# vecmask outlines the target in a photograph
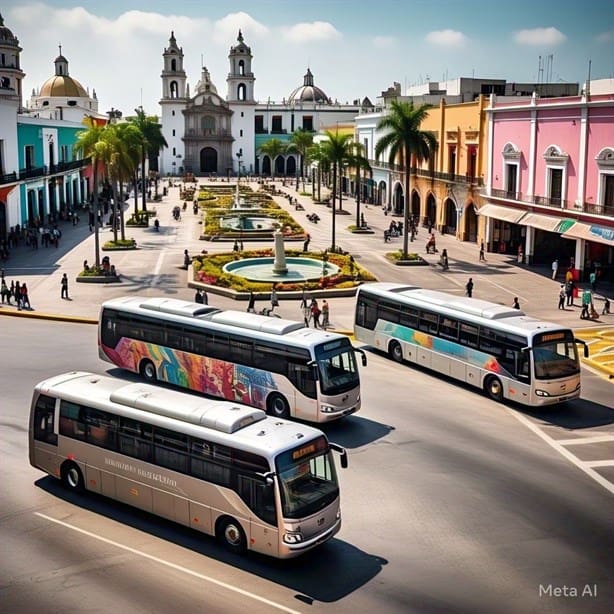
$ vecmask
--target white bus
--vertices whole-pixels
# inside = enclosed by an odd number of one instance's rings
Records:
[[[373,283],[360,287],[357,297],[354,330],[356,339],[386,353],[397,362],[407,361],[481,388],[494,400],[506,399],[532,406],[560,403],[580,396],[580,365],[576,344],[582,343],[586,357],[589,352],[584,341],[574,338],[573,330],[528,316],[521,311],[494,303],[416,287],[390,283]]]
[[[341,527],[339,487],[331,450],[341,452],[341,466],[347,467],[347,452],[313,427],[267,416],[262,410],[226,401],[205,398],[144,383],[131,383],[115,378],[83,372],[72,372],[54,376],[36,385],[33,395],[29,425],[29,458],[32,465],[63,481],[70,490],[91,490],[210,535],[215,535],[229,551],[241,552],[247,549],[280,558],[295,557],[332,538]]]
[[[367,362],[364,352],[354,349],[349,339],[343,335],[305,327],[304,323],[239,311],[223,311],[217,308],[175,299],[131,297],[109,300],[102,305],[99,328],[99,357],[120,367],[141,374],[148,382],[163,381],[211,395],[257,407],[276,417],[293,417],[312,422],[330,421],[357,412],[361,405],[359,376],[355,352],[361,352],[363,364]]]

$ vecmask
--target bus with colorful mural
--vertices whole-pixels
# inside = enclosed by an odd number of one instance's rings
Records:
[[[340,452],[341,467],[348,467],[346,450],[328,440],[322,432],[314,427],[267,416],[262,410],[235,403],[96,374],[76,371],[50,377],[36,385],[32,397],[29,425],[29,457],[31,465],[61,480],[70,491],[92,491],[215,537],[231,552],[253,551],[280,558],[293,558],[331,539],[341,527],[339,484],[332,451]]]
[[[162,381],[214,396],[257,407],[276,417],[293,417],[312,422],[326,422],[357,412],[361,404],[359,375],[356,354],[360,352],[363,365],[367,363],[365,352],[354,348],[347,336],[307,327],[301,322],[238,311],[223,310],[210,306],[175,299],[159,298],[125,297],[107,301],[102,305],[99,323],[98,340],[100,357],[124,369],[140,374],[149,382]]]
[[[573,331],[559,325],[535,319],[516,309],[490,302],[417,287],[390,283],[370,283],[360,287],[357,295],[354,328],[355,339],[384,352],[397,362],[410,362],[483,389],[488,396],[497,401],[506,399],[531,406],[555,404],[579,397],[581,390],[579,359],[576,344],[583,344],[585,357],[589,354],[585,342],[574,337]]]

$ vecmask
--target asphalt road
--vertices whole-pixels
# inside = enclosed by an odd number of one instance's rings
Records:
[[[351,465],[341,473],[343,528],[336,538],[322,548],[292,562],[279,562],[252,555],[238,557],[226,554],[212,539],[90,493],[79,497],[66,492],[56,480],[29,466],[27,456],[27,420],[33,384],[50,375],[78,367],[130,378],[97,358],[95,326],[80,324],[4,318],[0,321],[4,351],[0,360],[0,385],[3,395],[0,429],[3,475],[0,515],[1,560],[0,611],[21,612],[257,612],[542,612],[610,612],[614,607],[614,523],[612,492],[581,465],[608,456],[611,450],[611,384],[586,372],[583,399],[554,410],[531,412],[496,404],[472,390],[372,353],[363,374],[363,408],[360,413],[325,428],[330,438],[348,447]],[[584,437],[595,442],[587,446],[550,443]]]

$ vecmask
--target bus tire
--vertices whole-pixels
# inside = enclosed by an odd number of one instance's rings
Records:
[[[84,489],[84,482],[83,475],[77,464],[71,461],[66,461],[61,468],[61,476],[63,484],[70,490],[76,492],[82,492]]]
[[[396,341],[392,341],[389,346],[389,354],[392,359],[393,360],[398,363],[403,363],[403,352],[402,347],[400,343]]]
[[[247,547],[247,542],[245,534],[239,522],[231,517],[221,517],[216,524],[216,537],[227,550],[233,553],[238,554],[244,553]]]
[[[141,362],[140,369],[140,373],[146,381],[151,383],[155,383],[157,379],[156,369],[152,361],[146,359]]]
[[[500,379],[494,376],[488,376],[485,381],[484,386],[486,394],[493,400],[499,402],[503,401],[503,387]]]
[[[290,407],[285,397],[277,393],[272,393],[267,400],[267,413],[272,416],[278,418],[290,418]]]

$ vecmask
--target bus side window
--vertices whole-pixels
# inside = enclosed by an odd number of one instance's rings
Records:
[[[82,418],[81,413],[81,406],[77,404],[68,401],[62,400],[60,404],[60,434],[76,439],[85,441],[86,437],[86,432],[85,423]]]
[[[35,408],[34,425],[34,439],[48,443],[56,446],[58,441],[57,435],[54,431],[54,423],[55,405],[56,399],[45,395],[40,395],[37,400]]]
[[[305,364],[297,364],[293,362],[289,362],[288,367],[288,376],[293,385],[306,396],[310,398],[316,398],[316,385],[313,376],[313,370]]]
[[[516,376],[529,379],[529,356],[528,352],[518,351],[516,353]]]

